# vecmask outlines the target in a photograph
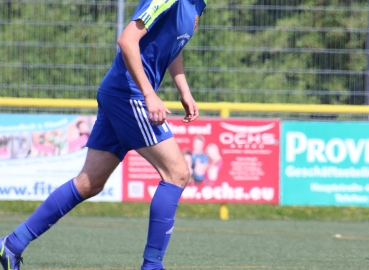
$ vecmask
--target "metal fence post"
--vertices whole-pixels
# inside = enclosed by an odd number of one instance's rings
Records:
[[[115,39],[118,39],[122,32],[124,28],[124,4],[125,4],[124,0],[118,0],[117,11],[117,38]],[[117,46],[117,51],[118,49],[118,44]]]

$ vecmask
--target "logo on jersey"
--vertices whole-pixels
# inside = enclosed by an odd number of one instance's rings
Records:
[[[199,20],[199,16],[197,16],[199,15],[195,16],[195,20],[194,29],[195,31],[198,25]]]
[[[184,34],[180,36],[177,37],[177,40],[182,39],[187,39],[187,42],[190,38],[190,37],[187,33],[185,34]]]
[[[182,49],[189,40],[192,37],[189,34],[185,33],[185,34],[178,36],[177,37],[178,46],[176,50],[172,53],[172,55],[176,53]]]

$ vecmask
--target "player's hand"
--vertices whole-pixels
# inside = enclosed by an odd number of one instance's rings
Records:
[[[198,118],[198,109],[197,105],[190,92],[186,93],[181,96],[181,102],[185,110],[186,114],[186,115],[182,120],[182,122],[187,123],[191,122]]]
[[[155,92],[153,92],[145,96],[145,101],[148,112],[148,118],[151,125],[156,126],[162,125],[166,119],[166,114],[170,114],[171,113],[168,109],[164,104],[161,99],[157,96]]]

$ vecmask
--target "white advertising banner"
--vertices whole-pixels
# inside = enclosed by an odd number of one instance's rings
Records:
[[[0,114],[0,200],[44,200],[56,188],[77,175],[82,168],[87,152],[86,143],[95,120],[95,116],[77,115],[26,115]],[[102,192],[89,201],[122,201],[122,167],[121,163],[111,176]]]

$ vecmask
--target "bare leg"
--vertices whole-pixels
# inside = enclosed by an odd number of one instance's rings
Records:
[[[164,181],[178,186],[182,188],[186,187],[190,179],[190,172],[186,161],[178,146],[178,145],[174,138],[170,138],[157,144],[153,146],[144,147],[136,150],[137,152],[152,164],[154,168],[158,171]]]
[[[96,195],[103,190],[105,184],[112,172],[113,172],[120,162],[120,161],[116,155],[110,152],[93,149],[89,148],[84,166],[78,176],[74,178],[74,182],[77,189],[79,193],[83,199],[87,199]]]

